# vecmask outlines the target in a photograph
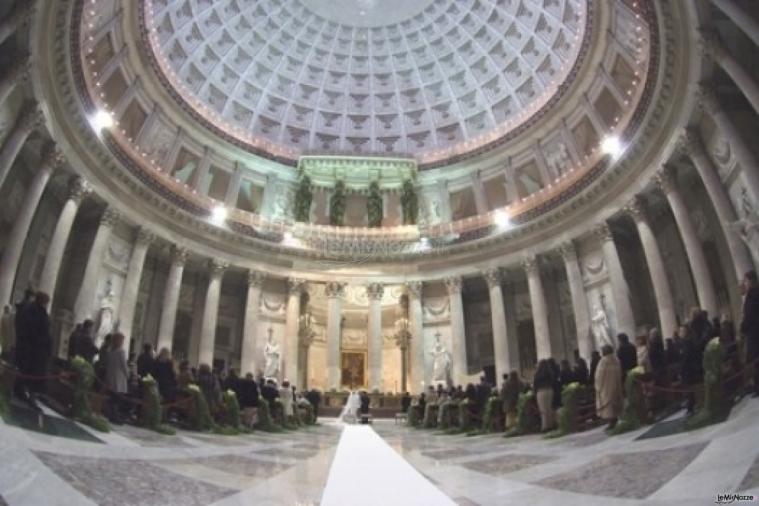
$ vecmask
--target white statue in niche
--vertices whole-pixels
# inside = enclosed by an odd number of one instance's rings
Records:
[[[439,332],[435,334],[435,343],[431,352],[433,358],[432,377],[432,384],[441,383],[447,384],[450,382],[451,362],[451,357],[447,349],[441,342],[441,335]]]
[[[113,316],[114,310],[114,299],[115,295],[112,286],[112,281],[109,279],[106,284],[106,292],[102,298],[98,316],[98,329],[96,337],[96,341],[98,345],[103,342],[105,336],[114,330],[114,320]]]
[[[267,379],[271,378],[277,380],[279,375],[280,365],[280,359],[281,355],[280,351],[280,347],[278,343],[274,342],[273,333],[271,326],[268,330],[268,337],[264,352],[265,359],[264,376]]]
[[[608,317],[604,308],[604,301],[605,297],[602,294],[599,298],[599,302],[594,306],[593,313],[591,317],[591,328],[595,341],[596,349],[599,350],[605,345],[614,346],[611,338]]]

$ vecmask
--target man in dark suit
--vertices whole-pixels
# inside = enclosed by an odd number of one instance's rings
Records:
[[[742,320],[740,326],[740,332],[746,338],[747,354],[747,361],[750,363],[759,359],[759,285],[756,271],[752,270],[745,274],[741,284],[743,292],[743,303]],[[753,374],[754,397],[759,396],[759,363],[754,365]]]
[[[622,377],[623,385],[629,371],[637,366],[637,351],[634,345],[629,341],[629,337],[624,333],[619,333],[617,337],[619,345],[616,353],[622,369]]]
[[[368,419],[367,415],[369,414],[370,402],[370,397],[366,391],[361,391],[360,396],[360,407],[361,423],[368,423]]]
[[[45,381],[39,378],[46,375],[52,352],[52,340],[50,332],[50,322],[47,310],[50,298],[46,293],[40,292],[35,295],[34,301],[23,306],[19,315],[18,328],[20,332],[17,336],[16,355],[16,364],[21,374],[28,377],[16,380],[14,387],[16,394],[30,405],[35,411],[39,409],[35,400],[35,395],[41,392]]]

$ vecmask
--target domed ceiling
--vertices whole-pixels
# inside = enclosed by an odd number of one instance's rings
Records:
[[[153,57],[163,81],[180,104],[211,130],[264,155],[289,160],[311,153],[406,154],[415,156],[420,163],[433,163],[478,150],[517,130],[558,99],[578,67],[587,23],[588,5],[582,0],[143,0],[143,17]]]

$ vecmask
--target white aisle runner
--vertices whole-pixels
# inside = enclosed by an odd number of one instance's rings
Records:
[[[405,506],[441,506],[456,505],[453,501],[436,487],[396,452],[368,425],[346,425],[342,433],[321,502],[322,506]]]

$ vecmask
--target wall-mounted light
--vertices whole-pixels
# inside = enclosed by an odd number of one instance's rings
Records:
[[[114,123],[113,115],[110,112],[100,109],[91,117],[91,123],[94,129],[98,132],[104,129],[108,129],[112,127]]]
[[[211,222],[214,224],[219,226],[224,224],[228,216],[228,212],[227,208],[221,205],[217,205],[212,209],[211,214]]]

